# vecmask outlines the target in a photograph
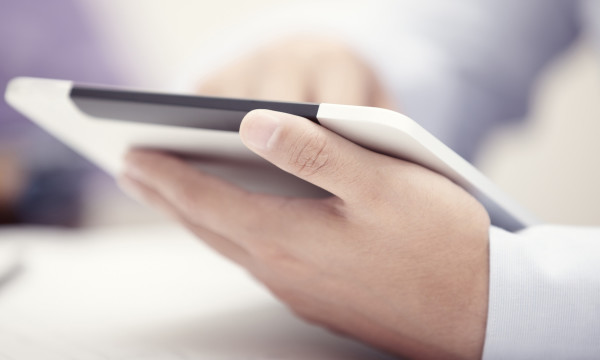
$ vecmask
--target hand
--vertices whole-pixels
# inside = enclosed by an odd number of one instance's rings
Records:
[[[14,205],[21,194],[23,189],[24,176],[23,171],[19,165],[17,159],[13,154],[6,152],[0,152],[0,223],[4,222],[11,221],[12,213]]]
[[[221,180],[201,173],[181,160],[155,152],[133,151],[126,158],[126,169],[121,179],[122,186],[135,196],[172,214],[214,249],[244,267],[301,317],[394,353],[416,358],[477,358],[481,356],[487,312],[489,218],[483,207],[472,197],[446,178],[419,166],[368,151],[309,121],[292,115],[260,110],[249,113],[243,121],[240,132],[246,146],[282,169],[325,189],[335,195],[325,199],[286,198],[247,192]]]
[[[374,73],[364,61],[350,49],[339,41],[323,39],[316,37],[291,37],[262,48],[225,67],[199,85],[196,92],[206,95],[251,98],[270,100],[314,102],[319,103],[323,102],[393,108],[392,102]]]

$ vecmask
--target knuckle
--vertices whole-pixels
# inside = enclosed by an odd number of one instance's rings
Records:
[[[268,273],[275,274],[279,276],[285,275],[291,268],[295,267],[296,260],[281,247],[271,243],[260,242],[260,244],[256,244],[253,252],[253,256],[264,270]]]
[[[256,270],[262,280],[267,283],[275,283],[283,281],[286,282],[291,281],[297,284],[309,282],[313,275],[311,271],[302,260],[300,260],[278,245],[272,245],[261,244],[250,250],[250,251],[256,265]]]
[[[289,165],[296,170],[297,174],[301,176],[312,176],[328,167],[332,161],[332,155],[328,145],[327,139],[323,136],[318,134],[306,134],[298,139],[292,147],[289,160]]]
[[[346,68],[362,68],[363,64],[359,56],[355,54],[344,45],[342,44],[334,43],[329,46],[323,49],[320,55],[320,60],[328,63],[333,66],[338,66],[342,65]]]

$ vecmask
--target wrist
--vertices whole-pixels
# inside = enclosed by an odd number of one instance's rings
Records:
[[[438,267],[438,278],[445,292],[433,306],[437,306],[443,313],[439,318],[439,338],[444,348],[448,350],[448,354],[463,359],[480,359],[482,355],[487,321],[489,289],[489,236],[490,220],[484,210],[485,216],[479,219],[475,218],[468,223],[473,226],[459,237],[448,239],[459,244],[448,252],[447,256],[449,260],[446,265]],[[461,239],[470,239],[462,243]]]
[[[487,321],[489,286],[489,237],[490,219],[482,206],[473,199],[475,211],[467,211],[462,214],[470,214],[469,221],[453,221],[458,226],[445,228],[443,233],[430,235],[441,240],[431,248],[432,242],[424,246],[422,258],[429,263],[427,272],[421,275],[419,289],[413,303],[417,316],[413,325],[418,327],[420,332],[416,337],[422,340],[419,351],[415,352],[415,357],[422,358],[421,354],[432,354],[425,358],[464,359],[480,359],[482,355]]]

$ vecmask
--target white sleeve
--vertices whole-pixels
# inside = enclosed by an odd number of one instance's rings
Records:
[[[488,318],[483,359],[600,359],[600,228],[582,228],[550,225],[533,227],[515,234],[492,227],[490,233],[490,284]]]

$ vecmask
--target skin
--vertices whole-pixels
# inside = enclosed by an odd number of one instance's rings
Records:
[[[489,216],[480,203],[459,187],[442,176],[414,164],[368,151],[305,119],[287,114],[258,110],[248,114],[242,122],[240,133],[243,142],[251,150],[282,169],[327,190],[334,195],[325,199],[286,198],[248,192],[214,177],[202,173],[175,157],[162,153],[134,150],[127,155],[120,184],[132,197],[168,212],[217,251],[243,267],[299,316],[308,321],[398,355],[422,359],[476,359],[481,357],[487,316],[489,260],[488,251]],[[328,40],[295,38],[260,49],[217,73],[198,88],[203,93],[215,95],[354,104],[387,107],[393,106],[373,72],[353,53],[341,44]]]
[[[440,175],[413,164],[370,152],[307,120],[292,115],[260,110],[247,115],[241,126],[241,138],[251,150],[283,169],[331,192],[334,196],[321,200],[278,197],[247,192],[226,182],[202,173],[177,158],[154,152],[134,151],[128,154],[121,184],[134,197],[170,213],[216,250],[245,268],[302,318],[394,353],[414,358],[477,358],[481,356],[487,310],[489,216],[478,202],[455,184]]]
[[[219,96],[288,101],[324,102],[343,104],[373,106],[385,108],[394,108],[393,103],[373,70],[356,54],[342,43],[333,40],[310,37],[293,37],[261,48],[216,71],[213,75],[198,85],[196,90],[200,94]]]
[[[8,213],[21,194],[24,180],[24,175],[15,155],[8,152],[0,152],[0,218],[2,218],[4,213]]]

